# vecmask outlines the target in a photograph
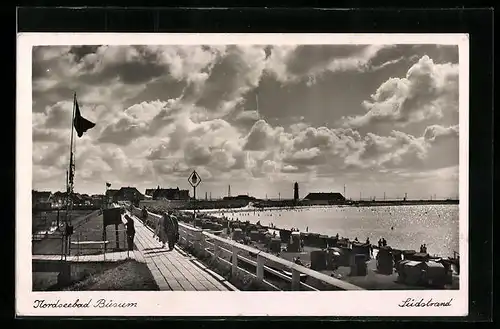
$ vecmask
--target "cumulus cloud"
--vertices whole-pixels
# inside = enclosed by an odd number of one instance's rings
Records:
[[[370,66],[371,61],[377,54],[380,50],[393,46],[387,45],[344,45],[340,46],[322,45],[302,45],[298,46],[293,46],[272,48],[267,67],[267,71],[276,76],[279,81],[288,82],[296,81],[306,78],[309,86],[316,83],[316,79],[326,72],[361,71],[359,72],[375,69]]]
[[[212,110],[225,112],[242,100],[240,97],[251,89],[257,87],[265,65],[266,54],[263,47],[255,46],[227,46],[225,55],[214,65],[197,101],[196,105]]]
[[[234,120],[235,124],[238,124],[243,126],[246,127],[250,126],[251,127],[261,118],[258,112],[259,111],[249,110],[245,110],[247,111],[242,111],[235,116]]]
[[[433,125],[426,128],[423,135],[425,140],[431,142],[437,142],[440,140],[448,138],[453,138],[457,139],[459,135],[459,129],[458,125],[447,127],[443,127],[439,125]]]
[[[367,113],[357,116],[351,116],[344,119],[345,126],[352,127],[361,127],[380,123],[395,124],[403,126],[413,122],[418,122],[434,118],[439,120],[445,111],[458,111],[458,65],[449,63],[443,64],[437,64],[427,56],[423,56],[418,62],[410,68],[404,78],[391,78],[382,84],[371,97],[371,101],[364,101],[363,105]]]
[[[275,145],[283,131],[283,127],[273,127],[263,120],[258,120],[251,129],[249,133],[246,137],[246,141],[244,147],[245,150],[254,151],[263,151]]]
[[[364,150],[360,154],[360,165],[363,166],[368,167],[388,165],[393,167],[401,164],[404,158],[407,160],[408,165],[416,159],[424,159],[426,155],[427,151],[422,139],[404,133],[399,131],[392,131],[391,136],[380,136],[370,133],[369,132],[365,138]]]
[[[170,118],[164,113],[168,113],[167,102],[155,101],[151,102],[143,102],[132,106],[120,113],[117,113],[117,117],[112,119],[113,121],[104,128],[98,140],[105,143],[111,143],[119,145],[126,145],[135,139],[143,135],[154,136],[162,127],[161,122],[166,122]]]
[[[34,185],[63,186],[69,155],[69,140],[73,90],[77,91],[82,114],[97,125],[76,142],[77,180],[84,186],[97,186],[101,190],[103,181],[111,181],[115,184],[150,186],[185,186],[190,170],[197,169],[207,186],[223,189],[226,181],[244,182],[241,186],[257,188],[264,183],[271,190],[300,179],[316,186],[332,184],[331,177],[341,174],[351,178],[354,172],[366,178],[367,173],[405,169],[426,172],[458,164],[458,125],[443,125],[438,119],[444,111],[456,110],[457,66],[453,64],[437,64],[429,57],[423,57],[409,69],[405,78],[388,78],[365,103],[366,115],[346,117],[345,126],[337,126],[327,118],[319,125],[316,116],[326,116],[331,104],[325,104],[324,113],[312,113],[307,107],[280,121],[273,120],[246,105],[252,103],[263,78],[273,79],[279,89],[291,83],[298,88],[314,89],[324,82],[321,78],[324,73],[351,72],[364,79],[363,73],[376,70],[382,72],[408,58],[400,54],[396,57],[379,56],[394,46],[369,46],[365,45],[341,46],[314,45],[308,46],[251,46],[224,45],[220,46],[131,46],[35,47],[33,54],[33,159]],[[282,110],[283,93],[278,96],[263,90],[262,103],[277,112]],[[369,130],[377,122],[396,123],[399,127],[387,135]],[[411,132],[405,129],[408,125],[429,118],[437,120]],[[357,97],[356,90],[346,90],[345,97]]]

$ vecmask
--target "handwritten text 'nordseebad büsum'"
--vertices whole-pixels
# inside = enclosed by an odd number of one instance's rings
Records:
[[[138,303],[132,302],[116,302],[112,300],[100,299],[93,301],[90,299],[86,301],[82,301],[81,302],[79,298],[72,302],[63,303],[59,300],[55,301],[47,301],[43,299],[41,300],[35,300],[33,306],[35,308],[136,308]]]

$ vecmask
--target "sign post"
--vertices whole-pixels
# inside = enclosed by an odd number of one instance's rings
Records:
[[[193,171],[190,176],[189,175],[188,181],[193,188],[194,203],[195,205],[193,211],[193,216],[195,220],[196,216],[196,188],[201,182],[201,178],[195,170],[193,170]],[[195,223],[195,221],[193,221],[193,225],[196,226]]]

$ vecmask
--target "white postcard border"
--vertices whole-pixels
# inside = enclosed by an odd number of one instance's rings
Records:
[[[19,33],[17,39],[16,167],[16,316],[23,316],[267,316],[464,316],[468,314],[468,266],[469,262],[468,233],[469,83],[469,38],[467,34],[183,34],[71,33]],[[459,194],[460,204],[459,237],[461,264],[460,289],[447,291],[419,290],[415,291],[279,292],[134,292],[104,291],[84,292],[32,292],[31,234],[30,209],[32,178],[32,78],[32,47],[36,45],[98,45],[102,44],[113,45],[140,44],[190,44],[194,45],[205,44],[438,44],[459,46],[459,109],[460,113],[459,128],[460,135]],[[67,303],[91,301],[92,306],[100,299],[121,303],[137,303],[137,307],[131,308],[34,308],[35,301],[41,299],[54,302]],[[408,298],[447,302],[452,298],[451,307],[403,307],[397,306]]]

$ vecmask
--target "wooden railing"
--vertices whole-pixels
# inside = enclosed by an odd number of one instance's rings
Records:
[[[325,285],[333,288],[333,290],[365,290],[349,283],[310,269],[257,249],[216,235],[195,227],[179,222],[179,244],[191,248],[204,255],[208,255],[214,259],[230,266],[232,275],[236,275],[242,273],[250,276],[269,288],[273,290],[282,290],[275,284],[266,279],[266,273],[285,281],[291,283],[291,290],[311,290],[316,291],[317,289],[301,281],[301,275],[305,275]],[[142,213],[141,209],[133,207],[132,211],[134,215],[140,218]],[[276,265],[291,272],[291,277],[274,268]],[[160,215],[148,212],[148,217],[153,218],[155,223],[160,217]],[[255,269],[255,271],[249,271],[247,265],[244,269],[239,263],[246,264]],[[256,260],[251,259],[247,254],[252,254]]]
[[[100,215],[102,211],[101,209],[98,209],[88,214],[82,217],[84,218],[77,219],[78,221],[77,225],[75,225],[75,229],[76,228],[80,226],[81,226],[86,223],[92,218]]]

